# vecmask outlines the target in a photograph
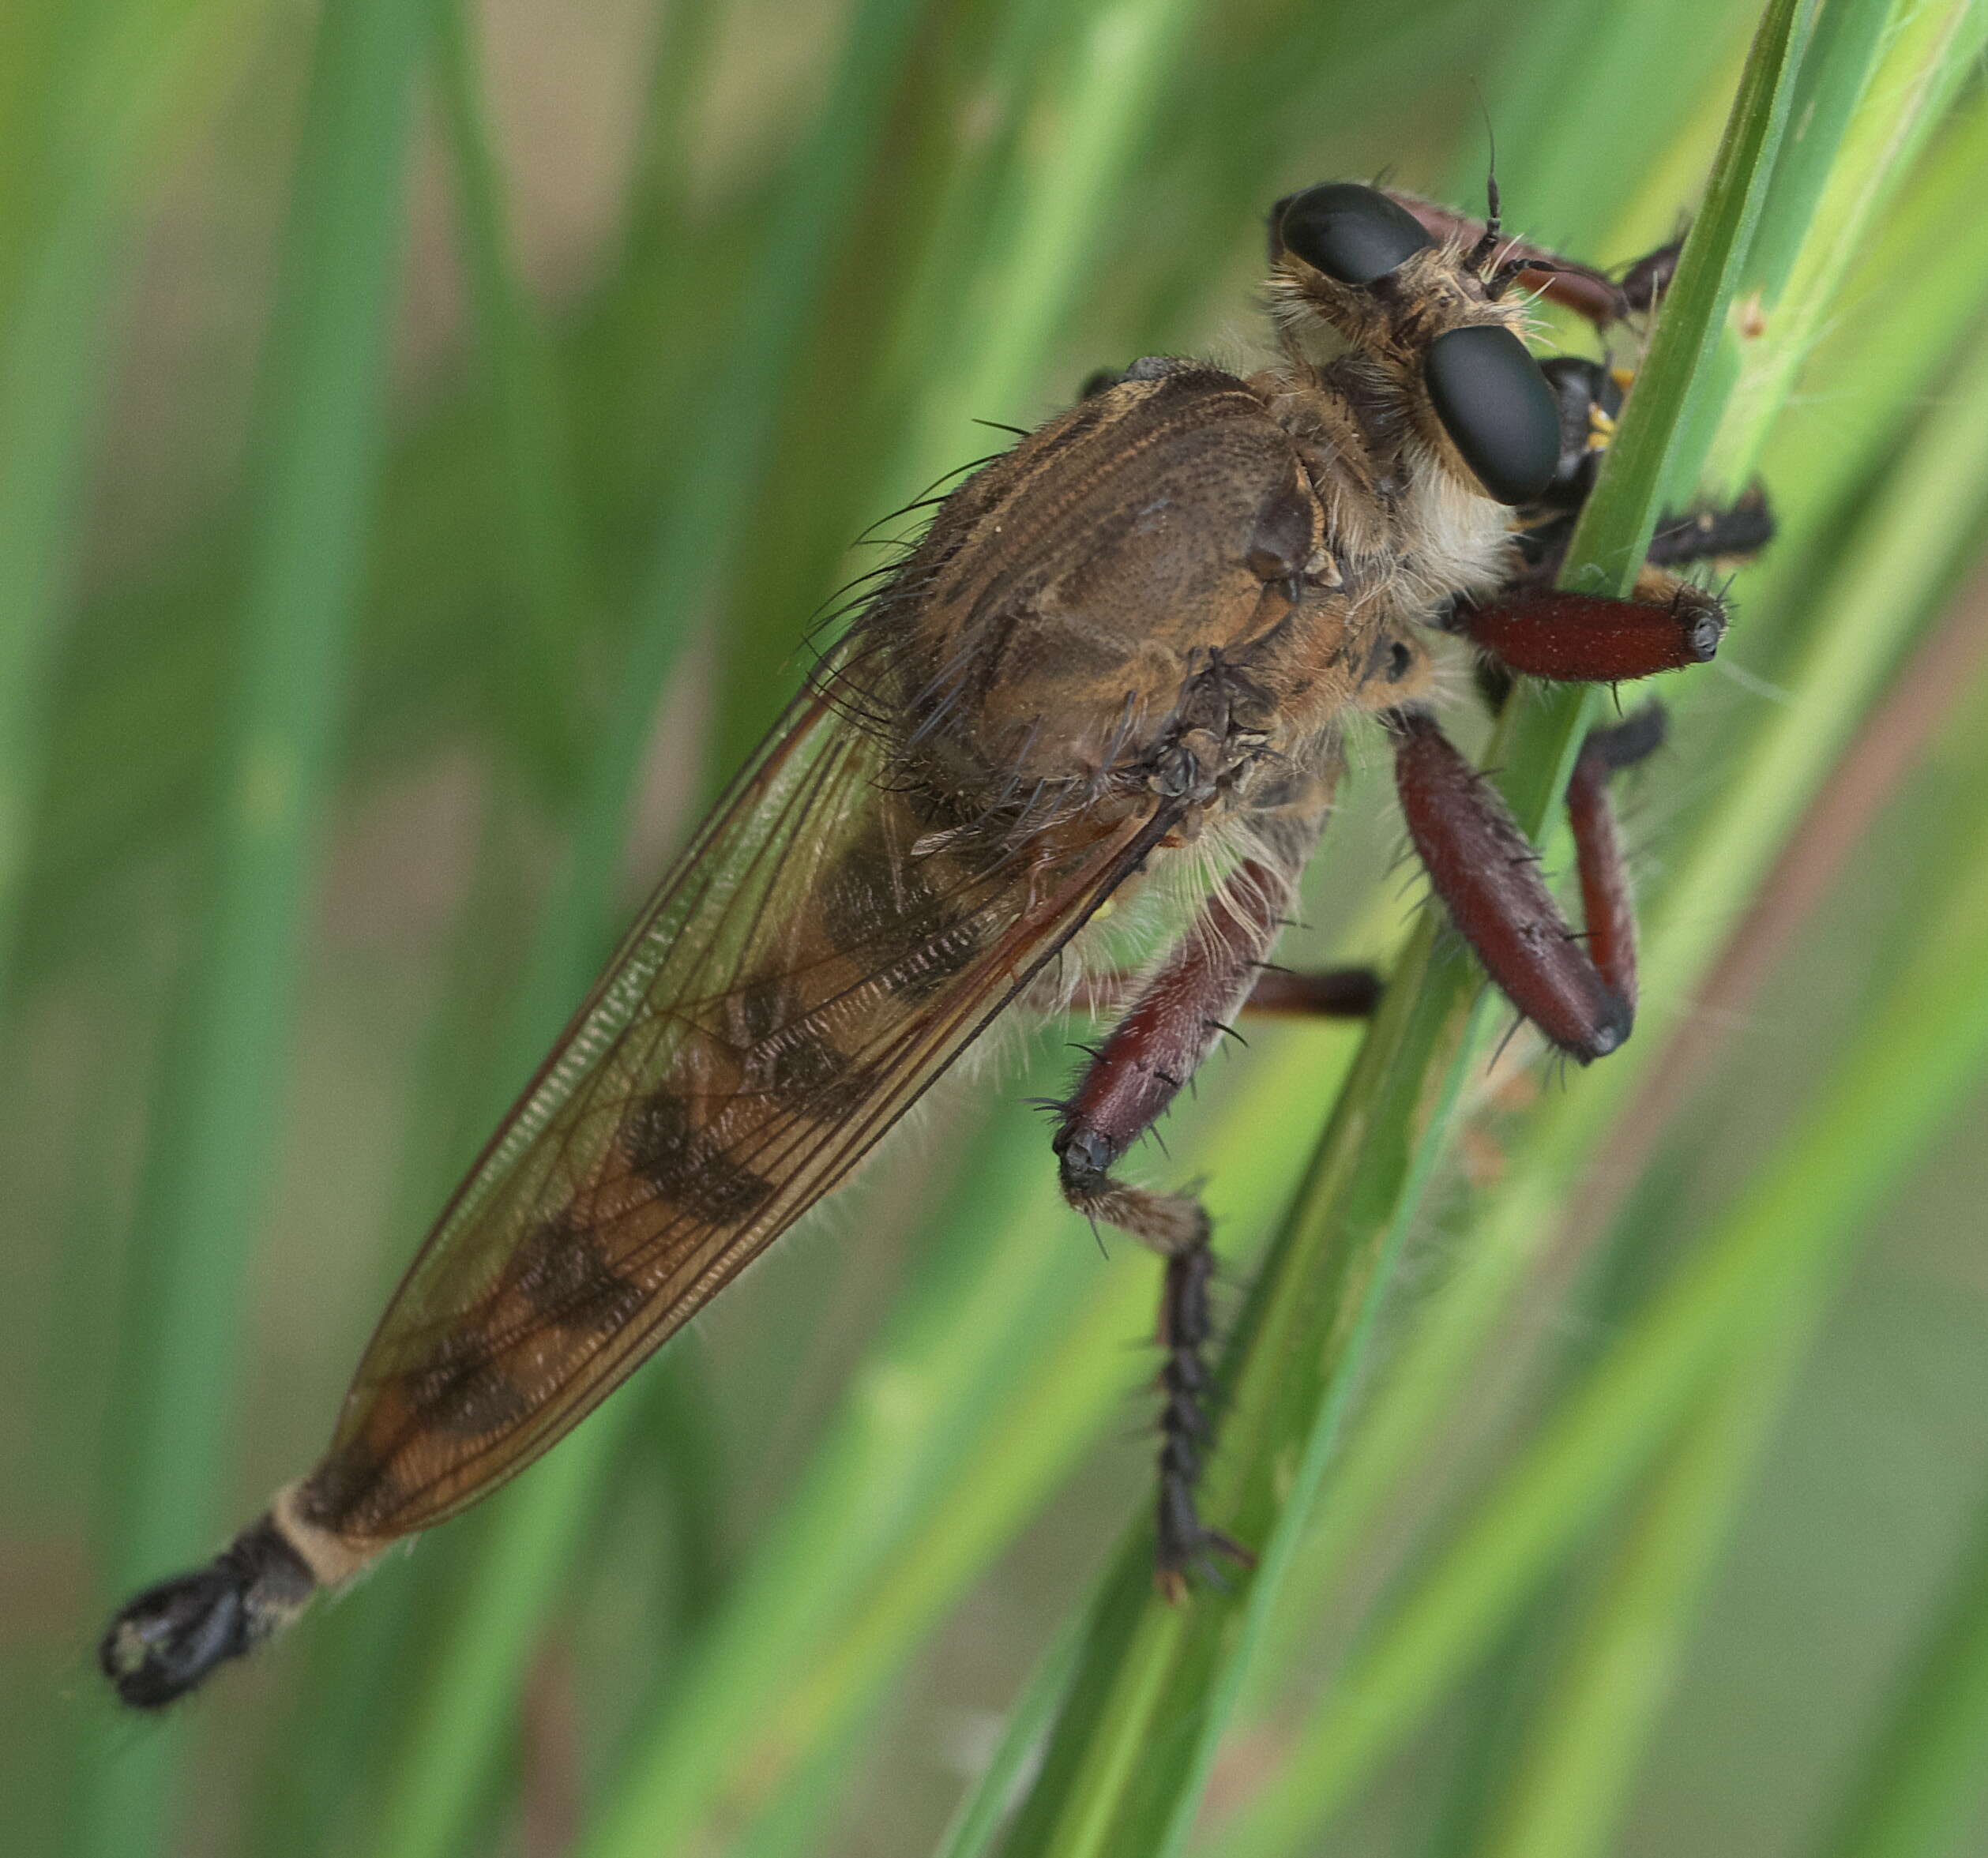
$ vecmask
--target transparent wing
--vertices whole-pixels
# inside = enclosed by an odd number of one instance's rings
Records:
[[[353,1541],[378,1541],[431,1524],[472,1502],[561,1436],[747,1263],[834,1185],[1158,841],[1167,823],[1156,816],[996,853],[927,849],[930,822],[886,783],[884,749],[816,695],[802,698],[667,879],[435,1228],[393,1301],[359,1369],[329,1454],[299,1494],[306,1517]]]

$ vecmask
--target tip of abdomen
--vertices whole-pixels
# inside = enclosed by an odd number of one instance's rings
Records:
[[[242,1532],[227,1551],[205,1567],[147,1588],[117,1611],[99,1644],[98,1663],[123,1703],[141,1710],[162,1707],[193,1691],[220,1665],[244,1654],[290,1623],[306,1605],[318,1586],[315,1577],[272,1518],[265,1516]]]

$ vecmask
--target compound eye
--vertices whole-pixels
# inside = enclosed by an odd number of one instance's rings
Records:
[[[1414,254],[1435,242],[1411,212],[1377,190],[1354,183],[1330,183],[1306,190],[1283,202],[1276,224],[1283,247],[1330,278],[1347,285],[1366,285],[1393,272]]]
[[[1431,343],[1425,366],[1425,381],[1434,411],[1468,467],[1493,497],[1506,505],[1521,505],[1537,501],[1552,482],[1559,462],[1561,440],[1558,404],[1542,370],[1514,332],[1498,325],[1479,325],[1449,330]]]

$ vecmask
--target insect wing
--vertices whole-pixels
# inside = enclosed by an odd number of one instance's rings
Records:
[[[891,790],[880,741],[816,695],[802,697],[664,884],[443,1216],[396,1295],[359,1367],[329,1456],[299,1492],[307,1518],[351,1541],[382,1541],[453,1515],[553,1443],[740,1269],[847,1174],[894,1120],[1137,863],[1159,826],[1136,820],[1061,852],[1043,846],[972,861],[920,847],[921,824],[905,795]]]

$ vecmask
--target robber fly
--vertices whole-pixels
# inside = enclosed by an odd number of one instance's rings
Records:
[[[1634,995],[1633,926],[1603,784],[1654,738],[1634,720],[1592,741],[1571,794],[1588,936],[1574,936],[1510,815],[1441,733],[1430,708],[1433,633],[1460,632],[1506,672],[1613,682],[1706,659],[1725,625],[1719,599],[1652,565],[1627,602],[1554,591],[1550,580],[1620,389],[1599,363],[1536,363],[1523,342],[1524,278],[1605,325],[1648,302],[1663,261],[1643,268],[1641,291],[1500,235],[1495,196],[1486,223],[1360,185],[1325,184],[1280,201],[1270,218],[1275,362],[1245,377],[1189,359],[1139,361],[963,481],[818,669],[659,890],[430,1233],[366,1350],[325,1455],[205,1568],[148,1589],[119,1611],[101,1643],[101,1665],[126,1703],[157,1706],[184,1694],[404,1537],[463,1511],[547,1449],[857,1164],[991,1021],[1092,955],[1093,919],[1144,891],[1188,891],[1192,921],[1143,970],[1084,983],[1120,1016],[1057,1113],[1053,1147],[1069,1204],[1150,1245],[1164,1261],[1158,1571],[1171,1591],[1215,1554],[1247,1555],[1199,1518],[1193,1493],[1205,1433],[1210,1222],[1195,1196],[1131,1184],[1117,1170],[1239,1011],[1368,1009],[1379,983],[1362,971],[1294,976],[1266,961],[1328,813],[1349,725],[1370,718],[1392,741],[1409,834],[1439,896],[1498,985],[1554,1046],[1586,1062],[1628,1036]],[[1742,548],[1743,511],[1669,530],[1672,562]]]

